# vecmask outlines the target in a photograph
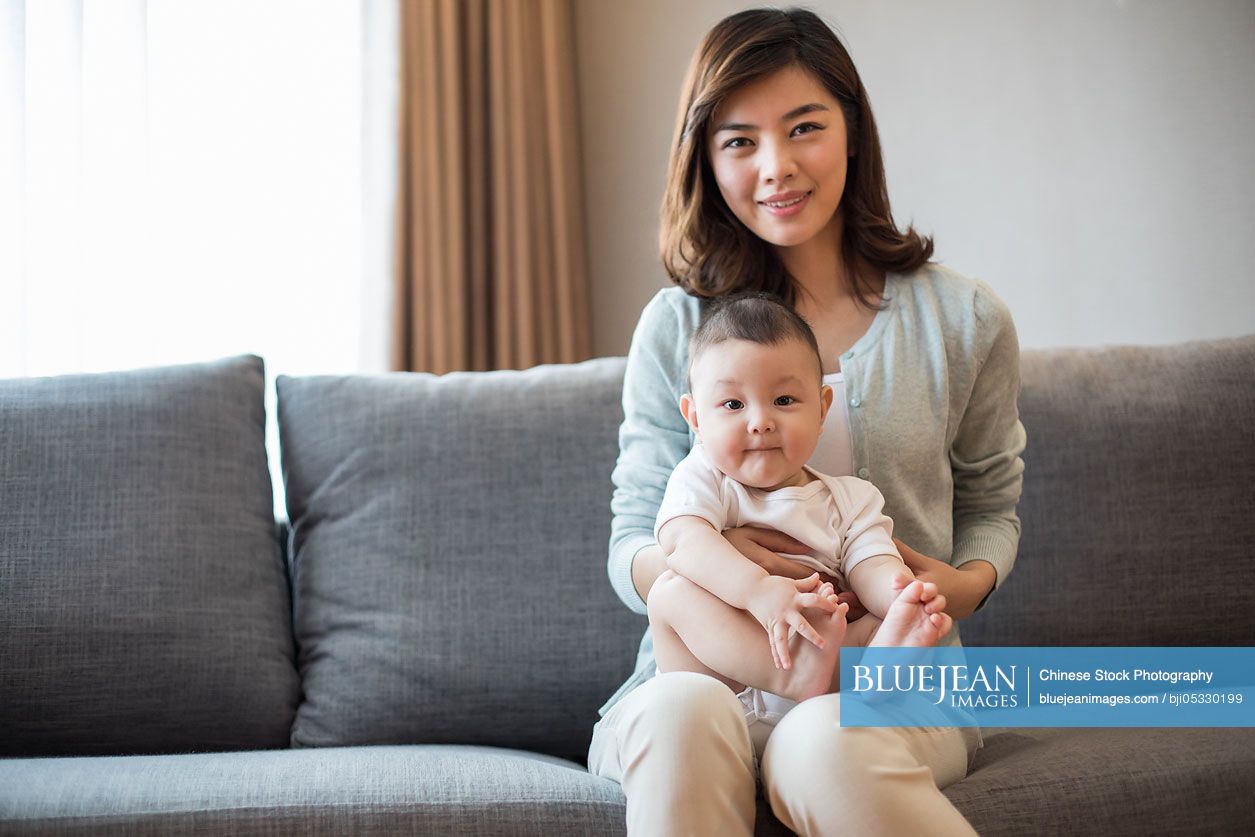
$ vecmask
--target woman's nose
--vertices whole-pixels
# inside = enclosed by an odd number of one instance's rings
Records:
[[[796,172],[796,166],[787,144],[780,144],[768,143],[763,146],[763,156],[760,171],[764,181],[768,183],[779,184],[793,177]]]

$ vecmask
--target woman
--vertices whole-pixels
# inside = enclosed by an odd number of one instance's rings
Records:
[[[661,257],[677,287],[662,291],[645,308],[633,339],[626,372],[609,567],[615,590],[630,609],[645,614],[649,588],[667,566],[651,532],[668,476],[693,443],[676,404],[686,388],[687,343],[707,299],[743,291],[768,291],[781,297],[810,323],[820,344],[826,381],[838,392],[812,465],[820,471],[869,479],[883,492],[904,557],[918,577],[937,583],[955,620],[969,616],[1009,573],[1017,550],[1024,433],[1015,407],[1019,386],[1018,341],[1007,308],[985,285],[928,262],[933,244],[910,229],[899,232],[891,216],[878,138],[869,102],[850,57],[827,25],[807,10],[752,10],[727,17],[708,33],[692,61],[680,108],[663,209]],[[630,832],[748,834],[754,829],[756,778],[776,815],[797,833],[971,834],[973,830],[939,790],[965,776],[981,737],[973,728],[841,728],[839,693],[806,700],[784,716],[756,755],[745,721],[772,709],[742,700],[714,678],[683,672],[657,675],[647,631],[634,675],[604,707],[590,747],[590,771],[623,782]],[[773,574],[803,579],[811,571],[781,555],[803,549],[777,533],[748,529],[725,532],[741,552]],[[959,644],[957,625],[943,644]]]

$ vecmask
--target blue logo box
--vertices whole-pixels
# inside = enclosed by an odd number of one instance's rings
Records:
[[[1004,647],[970,648],[941,647],[937,648],[841,648],[841,726],[1129,727],[1255,727],[1255,648],[1109,647]]]

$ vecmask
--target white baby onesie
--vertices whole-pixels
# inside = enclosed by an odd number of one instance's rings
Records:
[[[671,474],[655,524],[655,539],[666,521],[691,514],[707,521],[718,531],[750,524],[786,533],[810,547],[809,554],[787,557],[837,577],[840,589],[848,589],[847,575],[858,562],[877,555],[901,556],[892,540],[892,521],[883,513],[884,497],[870,482],[853,477],[831,477],[807,467],[807,471],[817,478],[805,485],[769,491],[746,487],[715,468],[699,442]],[[797,705],[795,701],[748,686],[738,694],[757,759],[761,759],[768,737],[783,715]]]
[[[748,525],[773,529],[792,536],[809,547],[809,554],[789,558],[839,578],[843,590],[850,570],[861,561],[879,555],[901,556],[892,540],[892,522],[883,512],[884,498],[871,482],[853,477],[834,477],[806,468],[816,478],[805,485],[768,491],[747,487],[721,472],[710,461],[699,442],[671,474],[655,524],[655,538],[665,523],[679,516],[696,516],[709,522],[718,531]]]

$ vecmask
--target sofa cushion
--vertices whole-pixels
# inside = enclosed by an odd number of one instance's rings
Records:
[[[147,834],[395,835],[399,834],[482,835],[624,834],[625,806],[619,784],[592,776],[575,763],[523,752],[459,746],[335,748],[240,753],[0,761],[0,833],[124,835]]]
[[[515,372],[278,378],[278,410],[288,509],[293,528],[294,622],[304,694],[291,738],[295,746],[425,743],[468,743],[534,750],[582,760],[599,706],[629,672],[644,621],[625,609],[610,589],[605,568],[610,519],[611,471],[616,457],[623,359],[601,360]]]
[[[625,804],[619,784],[589,775],[576,764],[523,752],[460,746],[417,746],[308,749],[222,754],[0,760],[0,834],[356,834],[624,834]],[[944,792],[982,835],[1057,834],[1138,835],[1168,833],[1184,835],[1246,834],[1255,812],[1255,798],[1248,792],[1255,780],[1255,730],[1033,730],[987,730],[971,775]],[[789,835],[759,798],[756,835]]]
[[[210,363],[106,374],[0,381],[0,731],[0,754],[100,754],[285,746],[299,693],[291,638],[287,584],[273,522],[273,502],[264,446],[263,367],[255,356]]]
[[[1065,834],[1140,837],[1147,834],[1204,835],[1250,834],[1255,817],[1255,729],[986,729],[984,743],[967,778],[947,788],[944,792],[981,835]]]
[[[1255,436],[1255,336],[1159,347],[1034,351],[1023,353],[1020,413],[1028,436],[1023,495],[1019,508],[1023,533],[1013,576],[974,617],[962,625],[967,645],[1255,645],[1255,612],[1248,589],[1234,580],[1255,549]]]

